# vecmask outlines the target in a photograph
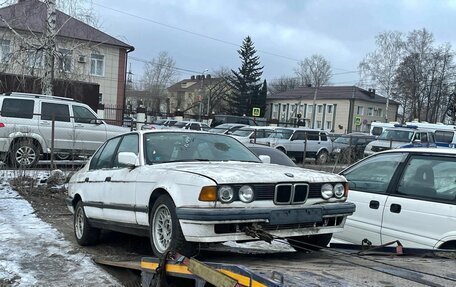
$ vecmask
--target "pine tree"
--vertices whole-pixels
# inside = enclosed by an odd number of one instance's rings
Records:
[[[252,109],[254,107],[264,107],[266,98],[262,99],[260,95],[261,91],[261,78],[263,66],[260,66],[259,58],[256,54],[255,48],[251,39],[248,35],[244,40],[242,45],[238,52],[241,62],[241,66],[237,71],[231,70],[232,75],[229,80],[232,90],[232,95],[229,101],[231,109],[231,113],[235,115],[251,115]]]

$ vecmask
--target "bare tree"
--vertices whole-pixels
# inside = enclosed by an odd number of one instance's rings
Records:
[[[389,102],[393,85],[393,80],[397,69],[401,61],[404,50],[404,42],[402,33],[397,31],[385,31],[376,36],[376,47],[375,51],[368,53],[359,65],[359,68],[361,72],[361,76],[370,78],[387,97],[385,113],[385,121],[388,122],[388,114]]]
[[[213,80],[209,84],[206,88],[206,93],[208,98],[209,104],[209,109],[207,114],[210,115],[213,113],[222,114],[228,112],[228,102],[231,95],[231,87],[227,79],[231,76],[231,70],[225,67],[223,67],[216,71],[215,71]]]
[[[268,86],[270,95],[271,94],[275,94],[283,92],[290,90],[292,90],[298,87],[300,83],[300,79],[296,77],[282,76],[280,78],[270,81]]]
[[[167,87],[178,80],[176,80],[178,73],[175,67],[175,61],[167,52],[161,51],[157,57],[145,64],[143,80],[144,85],[144,89],[148,91],[149,97],[144,101],[148,101],[147,105],[151,107],[153,112],[158,113],[160,112],[160,107],[165,99],[167,94]]]
[[[312,55],[311,57],[303,60],[298,63],[298,68],[295,69],[295,74],[299,77],[301,85],[311,85],[315,87],[318,87],[329,84],[331,77],[331,66],[329,62],[323,56],[319,55]]]

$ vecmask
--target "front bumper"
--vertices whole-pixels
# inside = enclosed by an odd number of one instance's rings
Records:
[[[347,216],[353,214],[356,208],[353,203],[345,202],[341,203],[332,203],[302,207],[296,207],[292,206],[276,208],[202,208],[177,208],[176,213],[179,220],[185,237],[188,241],[201,242],[218,242],[230,240],[245,240],[252,239],[243,232],[243,228],[250,225],[258,225],[268,229],[271,234],[284,237],[330,233],[342,231]]]

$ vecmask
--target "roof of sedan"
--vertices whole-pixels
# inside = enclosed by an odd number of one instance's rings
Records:
[[[456,155],[456,149],[448,148],[400,148],[398,149],[394,149],[381,152],[382,153],[392,153],[399,152],[416,153],[421,154],[419,153],[426,154],[439,154],[446,155],[444,154],[451,155]]]

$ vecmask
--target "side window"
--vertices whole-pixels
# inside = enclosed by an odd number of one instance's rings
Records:
[[[110,168],[112,168],[114,159],[114,154],[116,150],[118,144],[121,138],[122,137],[118,137],[110,140],[105,144],[105,147],[101,153],[96,164],[95,169]]]
[[[319,133],[314,131],[309,131],[308,130],[307,135],[308,140],[320,141],[319,140]]]
[[[415,133],[413,140],[421,140],[421,136],[420,133]]]
[[[199,124],[195,123],[191,123],[190,128],[192,130],[200,130],[200,128]]]
[[[138,148],[139,141],[138,136],[137,134],[129,134],[124,136],[123,136],[122,140],[119,146],[115,157],[114,164],[115,167],[119,167],[122,166],[118,164],[118,159],[117,154],[121,152],[132,152],[138,155],[139,146]]]
[[[368,159],[343,173],[349,183],[350,189],[361,191],[381,194],[386,193],[389,184],[400,162],[401,162],[405,159],[406,155],[401,153],[393,153],[389,154],[384,154],[375,156]]]
[[[81,106],[74,105],[72,106],[74,117],[74,122],[79,123],[96,123],[94,122],[97,118],[94,114],[85,107]]]
[[[12,99],[4,99],[3,102],[1,112],[1,116],[5,117],[24,118],[29,119],[33,118],[34,104],[34,100]]]
[[[96,152],[92,157],[90,162],[89,169],[90,170],[91,170],[95,169],[97,162],[106,144],[103,144]]]
[[[305,132],[301,131],[297,131],[293,134],[292,139],[295,140],[305,140]]]
[[[70,122],[69,107],[67,104],[61,104],[49,103],[43,102],[41,106],[41,119],[44,120],[52,120],[52,116],[54,115],[54,117],[55,121]]]
[[[397,189],[397,193],[420,199],[432,199],[448,201],[454,204],[456,203],[456,183],[454,179],[454,175],[456,172],[456,160],[443,157],[431,156],[415,156],[410,159],[403,173]]]
[[[421,142],[423,143],[427,143],[428,141],[427,133],[422,133],[421,136]]]
[[[323,141],[327,141],[328,139],[326,133],[320,133],[320,140]]]

